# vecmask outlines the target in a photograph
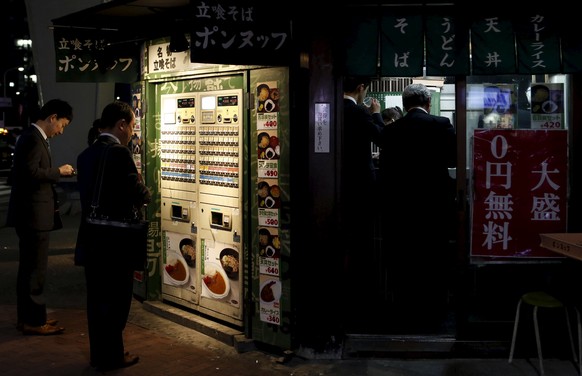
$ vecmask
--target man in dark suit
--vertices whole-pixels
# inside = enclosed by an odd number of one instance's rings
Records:
[[[87,290],[87,316],[90,345],[90,363],[100,371],[106,371],[130,366],[138,362],[139,357],[124,351],[123,332],[127,322],[133,294],[133,274],[135,262],[131,257],[136,254],[131,250],[137,246],[128,242],[122,230],[112,229],[101,231],[89,226],[82,220],[80,224],[75,255],[75,264],[84,266]],[[150,192],[143,182],[134,162],[128,145],[135,125],[134,111],[129,104],[122,102],[113,102],[104,108],[101,118],[101,133],[95,142],[81,153],[77,158],[78,182],[83,219],[91,213],[94,189],[100,189],[99,206],[99,215],[115,220],[133,218],[151,198]],[[98,180],[101,163],[103,163],[103,176],[101,181]]]
[[[344,118],[342,156],[342,173],[344,184],[352,191],[361,192],[362,184],[376,184],[376,171],[372,160],[371,143],[378,143],[380,133],[384,125],[381,113],[381,106],[377,99],[369,97],[369,104],[363,104],[369,88],[370,80],[362,77],[345,77],[343,81],[344,98],[343,102],[344,110]]]
[[[10,178],[12,186],[7,217],[7,226],[14,226],[19,239],[19,265],[17,279],[17,328],[25,334],[48,335],[61,333],[65,328],[57,326],[57,319],[47,319],[46,305],[43,296],[47,269],[50,232],[60,224],[57,195],[53,185],[62,177],[73,176],[75,170],[69,163],[56,168],[52,166],[48,139],[63,133],[65,128],[73,119],[72,107],[66,102],[59,99],[49,100],[42,108],[35,123],[24,129],[16,144],[14,162]]]
[[[381,182],[381,200],[383,204],[383,246],[394,299],[399,308],[404,310],[403,317],[418,323],[426,322],[442,314],[447,299],[446,280],[449,268],[448,257],[451,211],[453,207],[454,185],[447,168],[456,166],[456,133],[448,118],[430,114],[431,91],[423,84],[411,84],[403,90],[402,99],[406,115],[382,130],[380,160]]]
[[[378,255],[374,240],[378,211],[374,202],[377,190],[376,171],[372,156],[372,143],[378,143],[380,132],[384,125],[380,112],[381,106],[377,99],[370,97],[368,103],[364,104],[371,80],[364,77],[345,77],[343,81],[343,126],[341,162],[341,191],[340,191],[342,234],[338,239],[344,251],[346,273],[345,280],[347,284],[346,288],[352,290],[349,294],[353,299],[359,298],[364,302],[370,302],[370,296],[374,296],[377,285],[376,275],[373,270],[368,273],[369,265],[377,265]],[[350,314],[346,325],[350,331],[363,331],[362,325],[367,323],[368,312],[361,310],[362,316]],[[363,289],[354,281],[364,276],[367,280],[369,288]],[[369,256],[362,258],[362,253]],[[337,299],[343,300],[343,296]]]

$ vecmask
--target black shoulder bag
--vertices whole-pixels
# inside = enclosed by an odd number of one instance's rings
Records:
[[[107,154],[111,145],[108,145],[100,161],[97,182],[97,186],[94,191],[91,206],[91,213],[85,219],[86,224],[90,227],[92,235],[101,238],[110,238],[120,242],[127,247],[127,259],[135,269],[141,271],[145,270],[147,255],[147,238],[149,223],[148,221],[140,218],[140,214],[138,209],[134,210],[133,218],[119,220],[109,219],[106,215],[98,213],[101,191]]]

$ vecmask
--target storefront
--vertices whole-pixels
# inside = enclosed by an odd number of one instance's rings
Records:
[[[375,78],[371,90],[386,106],[397,98],[405,82],[421,80],[434,90],[440,114],[449,117],[457,130],[458,166],[451,174],[454,184],[455,207],[451,222],[448,316],[441,329],[423,335],[462,341],[509,341],[516,302],[524,291],[554,288],[571,295],[579,266],[538,247],[540,232],[580,232],[579,178],[575,173],[580,157],[575,153],[581,116],[573,110],[580,101],[579,54],[582,39],[574,40],[542,13],[512,17],[492,12],[467,19],[464,6],[428,4],[418,7],[367,5],[345,7],[350,22],[331,29],[318,18],[321,13],[291,7],[284,13],[274,10],[247,13],[262,3],[177,2],[161,15],[162,27],[154,32],[147,26],[156,16],[150,13],[139,21],[139,1],[115,1],[55,20],[53,24],[72,27],[95,23],[96,32],[108,26],[118,29],[107,46],[118,46],[99,56],[106,75],[120,69],[129,57],[140,56],[131,90],[140,125],[135,136],[135,159],[157,199],[148,209],[151,222],[148,274],[136,275],[136,292],[147,300],[163,300],[240,328],[248,338],[283,348],[309,347],[323,353],[351,335],[382,335],[388,343],[394,334],[378,316],[360,333],[346,333],[343,320],[353,310],[365,311],[390,300],[389,286],[381,285],[376,302],[363,302],[340,291],[345,237],[340,231],[346,221],[369,219],[344,218],[340,209],[343,198],[335,182],[342,178],[341,157],[350,140],[343,140],[341,76],[363,75]],[[217,293],[208,290],[206,280],[219,274],[227,287]],[[175,47],[176,29],[189,37],[189,50],[181,51]],[[373,267],[374,279],[383,280],[385,270]],[[73,40],[71,35],[54,40]],[[128,46],[137,47],[137,55]]]

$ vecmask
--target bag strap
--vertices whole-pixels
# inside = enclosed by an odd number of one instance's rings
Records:
[[[100,197],[106,160],[109,149],[113,144],[108,144],[105,149],[101,158],[100,157],[98,176],[97,178],[98,184],[96,188],[93,192],[93,197],[91,205],[92,210],[90,214],[90,218],[97,218],[97,208],[99,207]]]

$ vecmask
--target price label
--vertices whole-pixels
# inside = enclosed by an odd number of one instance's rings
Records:
[[[270,178],[277,178],[278,176],[278,170],[274,169],[276,170],[265,170],[261,176],[261,177]]]
[[[275,276],[279,276],[280,272],[279,259],[261,257],[259,261],[259,272],[262,274],[270,275]]]
[[[277,129],[278,125],[278,112],[274,112],[276,113],[258,113],[257,116],[257,129]]]
[[[274,324],[280,325],[281,320],[280,315],[280,311],[279,307],[274,305],[270,307],[265,306],[261,304],[260,311],[260,317],[261,321],[262,321]]]
[[[278,160],[258,160],[258,176],[261,178],[278,178]]]
[[[279,227],[279,209],[274,209],[258,208],[258,221],[260,226],[271,227]]]
[[[532,122],[530,127],[533,129],[562,129],[563,120],[562,122],[563,115],[560,113],[556,114],[532,114],[531,117]]]
[[[266,317],[266,321],[269,322],[273,323],[278,324],[280,323],[280,319],[279,316],[269,315]]]
[[[558,122],[548,121],[550,122],[546,122],[540,127],[543,129],[561,129],[561,124],[562,123]]]

